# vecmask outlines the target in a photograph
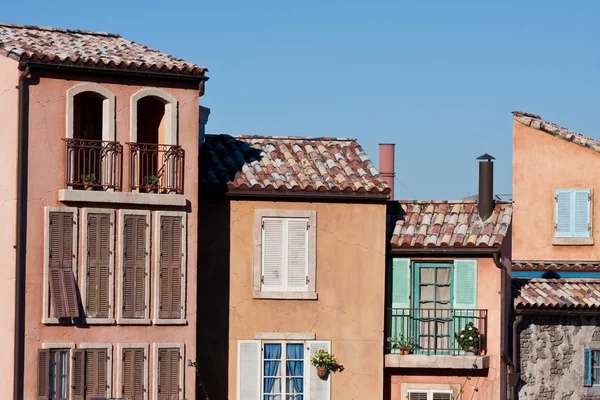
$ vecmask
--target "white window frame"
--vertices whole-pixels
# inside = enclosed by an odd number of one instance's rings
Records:
[[[115,260],[114,262],[115,227],[115,219],[114,210],[110,209],[94,208],[82,208],[82,283],[81,292],[82,306],[84,311],[87,324],[115,324],[114,311],[114,277],[115,273],[114,268]],[[88,236],[88,218],[89,214],[102,214],[109,215],[110,219],[109,250],[109,277],[108,288],[109,314],[108,318],[93,318],[88,317],[86,308],[87,284],[87,258],[88,250],[87,246]]]
[[[59,350],[61,349],[68,350],[68,361],[69,365],[68,378],[68,399],[73,399],[73,382],[74,370],[73,355],[73,351],[76,347],[76,344],[73,342],[64,342],[62,343],[52,342],[50,343],[42,343],[42,349],[53,350]]]
[[[159,363],[158,359],[159,355],[159,350],[162,348],[178,348],[180,353],[181,358],[179,365],[179,387],[181,388],[181,392],[179,395],[180,398],[185,398],[185,381],[184,377],[185,369],[184,371],[185,351],[185,344],[181,342],[179,343],[153,343],[153,384],[152,393],[153,399],[158,399],[159,373]]]
[[[144,349],[144,378],[144,393],[143,400],[148,400],[149,396],[148,376],[149,362],[149,350],[150,348],[148,343],[117,343],[117,358],[118,356],[117,365],[117,397],[123,397],[122,389],[123,385],[123,350],[129,348],[140,348]]]
[[[115,95],[108,89],[96,83],[82,83],[68,89],[66,95],[67,104],[66,105],[66,138],[71,139],[74,135],[74,99],[76,95],[87,92],[91,92],[100,95],[103,99],[102,128],[102,141],[115,141]]]
[[[426,392],[427,394],[427,400],[433,400],[433,395],[436,394],[449,394],[451,395],[451,399],[454,399],[454,392],[453,390],[445,389],[408,389],[407,392],[407,399],[411,392],[412,393],[422,393]]]
[[[51,316],[50,306],[51,302],[50,297],[49,269],[50,255],[49,246],[50,244],[49,235],[50,212],[69,212],[73,214],[73,219],[74,223],[73,230],[73,256],[72,268],[76,285],[78,282],[78,235],[79,231],[78,210],[76,207],[66,207],[46,206],[44,209],[44,259],[43,282],[43,303],[42,324],[59,324],[59,319]]]
[[[302,394],[305,399],[309,400],[310,391],[310,387],[309,383],[310,377],[307,373],[311,365],[307,360],[309,359],[308,344],[306,341],[290,339],[292,340],[263,340],[261,343],[262,352],[261,350],[260,370],[260,386],[261,394],[260,399],[263,399],[265,394],[264,391],[264,364],[265,360],[264,358],[265,352],[263,347],[267,344],[281,344],[281,364],[280,369],[281,373],[280,377],[281,381],[281,387],[282,391],[286,391],[286,372],[287,368],[285,368],[287,359],[286,356],[286,344],[301,344],[304,346],[303,361],[304,370],[303,371],[303,383],[304,391]],[[281,394],[282,399],[287,399],[287,392]]]
[[[118,268],[119,272],[118,289],[119,302],[118,306],[117,319],[117,324],[140,325],[148,325],[151,323],[150,316],[150,283],[151,277],[150,273],[151,255],[151,234],[152,220],[150,211],[140,210],[134,210],[124,209],[118,211],[119,217],[118,253],[119,257]],[[145,317],[141,319],[124,318],[122,315],[123,295],[124,277],[124,256],[123,258],[124,245],[123,234],[124,236],[125,216],[129,215],[142,215],[146,217],[147,224],[146,231],[146,248],[148,251],[145,268],[146,274],[145,297]]]
[[[138,101],[145,97],[154,97],[160,99],[165,105],[165,143],[161,144],[174,145],[178,145],[178,101],[176,97],[161,89],[153,87],[141,89],[131,96],[130,103],[130,142],[138,142],[137,122],[138,118]]]
[[[112,397],[112,391],[113,387],[112,383],[113,377],[113,345],[109,343],[82,343],[78,348],[85,349],[107,349],[107,384],[106,395],[108,398]]]
[[[186,299],[187,277],[187,213],[176,211],[156,211],[154,221],[154,252],[154,273],[153,316],[152,323],[158,325],[183,325],[187,323],[186,314]],[[160,259],[161,237],[160,231],[161,219],[164,216],[172,216],[181,217],[183,226],[181,242],[182,246],[182,257],[181,298],[181,303],[182,307],[181,314],[181,318],[177,319],[161,319],[159,306],[160,302],[160,281],[159,277],[160,269]]]
[[[316,300],[318,297],[316,290],[316,262],[317,258],[316,245],[316,211],[312,210],[290,210],[268,209],[255,209],[254,250],[254,274],[253,297],[259,299],[293,299]],[[292,218],[308,220],[308,255],[307,259],[308,265],[308,286],[306,291],[289,291],[284,288],[280,291],[271,291],[263,290],[261,282],[263,257],[262,252],[263,233],[262,224],[264,218],[277,218],[288,219]]]

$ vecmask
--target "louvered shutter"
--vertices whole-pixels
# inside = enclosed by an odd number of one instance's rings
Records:
[[[590,215],[590,206],[591,194],[589,190],[577,190],[572,192],[573,200],[573,221],[572,225],[574,230],[573,237],[580,238],[585,238],[590,237],[590,230],[591,226]]]
[[[556,205],[555,216],[556,219],[555,224],[555,236],[558,238],[572,237],[573,233],[572,218],[572,200],[571,191],[563,190],[557,190],[555,198]]]
[[[389,321],[390,330],[387,335],[387,337],[398,339],[402,337],[406,338],[412,336],[410,332],[411,328],[409,321],[410,313],[410,292],[411,288],[410,273],[410,259],[400,258],[393,258],[390,272],[389,285],[391,304],[390,318]],[[392,353],[398,353],[400,349],[391,349]]]
[[[50,286],[54,315],[55,318],[79,317],[79,308],[76,283],[74,277],[72,269],[73,257],[73,236],[74,232],[73,221],[73,214],[70,212],[51,212],[49,216],[49,242],[50,246],[49,251],[49,274]]]
[[[158,365],[159,384],[158,388],[159,400],[178,400],[180,390],[179,386],[180,358],[180,353],[178,348],[159,348]]]
[[[124,237],[123,272],[124,276],[122,313],[124,318],[144,318],[146,315],[145,294],[146,280],[146,258],[147,254],[146,243],[146,217],[141,215],[127,215],[124,220],[125,225],[124,230]]]
[[[261,386],[261,342],[256,340],[240,340],[238,343],[238,379],[237,384],[238,400],[256,400],[260,398]]]
[[[583,358],[583,386],[588,387],[592,386],[592,349],[584,349]]]
[[[408,394],[408,400],[429,400],[428,397],[428,391],[409,391]]]
[[[88,317],[97,318],[109,318],[109,289],[108,284],[109,278],[110,256],[110,216],[107,214],[89,214],[87,224],[88,251],[87,258],[86,311]]]
[[[131,400],[142,400],[144,395],[144,349],[140,348],[128,348],[123,349],[122,362],[123,385],[121,390],[122,392],[122,396]]]
[[[85,389],[86,398],[101,398],[107,396],[107,371],[108,351],[105,349],[87,349],[86,352],[85,379],[86,383]]]
[[[452,400],[453,398],[453,396],[451,392],[445,391],[444,392],[438,391],[433,391],[432,396],[432,400]]]
[[[283,286],[284,249],[283,246],[284,227],[283,219],[278,219],[264,218],[262,222],[262,290],[269,291],[275,291],[282,290]]]
[[[453,284],[454,288],[453,293],[453,307],[456,309],[475,309],[477,302],[477,260],[454,260],[454,280]]]
[[[288,219],[285,221],[287,226],[287,250],[286,254],[287,262],[287,286],[288,290],[297,291],[308,291],[308,219],[295,219]]]
[[[38,349],[37,354],[37,400],[44,400],[48,399],[49,391],[49,377],[50,351],[47,349]]]
[[[71,385],[73,396],[72,395],[73,400],[84,400],[85,386],[85,350],[81,349],[73,349],[72,352],[73,371],[72,378],[72,383]]]
[[[159,296],[160,294],[159,318],[170,319],[176,319],[181,318],[182,308],[181,290],[182,280],[182,218],[177,216],[161,216],[160,236],[161,235],[160,249]]]
[[[309,398],[312,400],[330,400],[330,385],[331,379],[322,379],[318,377],[316,368],[310,364],[310,358],[314,356],[319,349],[324,349],[331,353],[331,341],[308,341],[307,343],[308,349],[304,365],[308,373],[304,372],[307,378]]]

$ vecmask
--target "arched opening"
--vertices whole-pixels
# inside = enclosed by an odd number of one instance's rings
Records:
[[[139,116],[143,116],[143,118],[137,118],[137,124],[138,142],[143,143],[154,144],[165,143],[165,103],[160,98],[152,96],[148,96],[139,100],[137,110]]]

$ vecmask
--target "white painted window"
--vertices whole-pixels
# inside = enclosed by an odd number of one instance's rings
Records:
[[[587,189],[580,189],[576,190],[568,189],[563,190],[556,190],[555,199],[555,238],[591,238],[591,207],[592,199],[591,190]]]
[[[453,400],[453,394],[452,390],[447,390],[425,389],[409,389],[407,393],[408,395],[408,400]]]

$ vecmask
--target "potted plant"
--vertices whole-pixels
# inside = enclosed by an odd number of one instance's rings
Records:
[[[91,174],[85,174],[81,175],[81,179],[84,183],[84,186],[85,190],[92,190],[93,188],[92,184],[96,182],[96,177],[94,173],[89,173]]]
[[[456,333],[456,340],[461,348],[469,355],[474,355],[478,354],[479,350],[480,342],[481,338],[480,333],[477,327],[472,322],[468,322],[465,326],[461,331]]]
[[[406,355],[411,354],[413,348],[419,347],[416,345],[414,337],[406,337],[402,335],[398,338],[390,337],[387,339],[390,344],[390,347],[393,349],[399,350],[401,355]]]
[[[326,378],[329,372],[343,371],[344,367],[338,363],[337,358],[324,349],[319,349],[315,354],[310,360],[311,364],[316,367],[317,371],[317,375],[321,378]]]
[[[144,182],[147,194],[148,193],[156,193],[158,187],[159,179],[157,176],[153,175],[149,175],[144,178]]]

